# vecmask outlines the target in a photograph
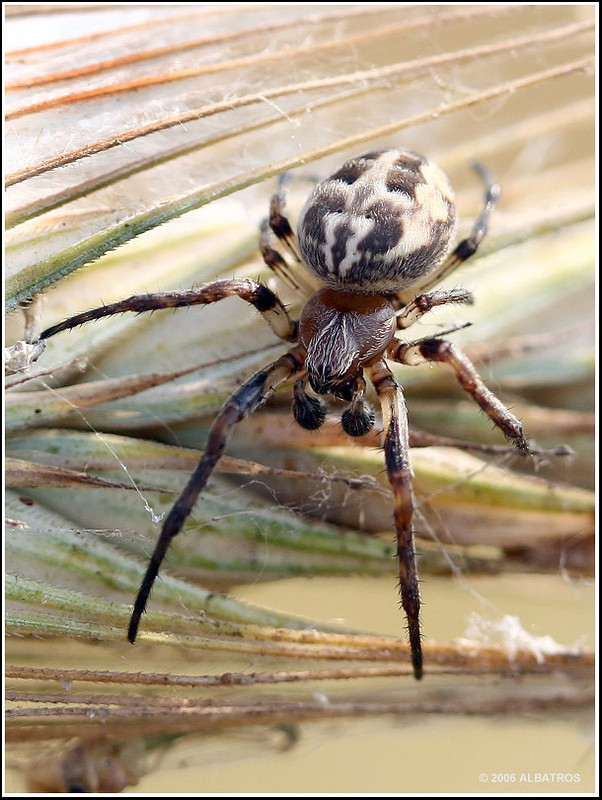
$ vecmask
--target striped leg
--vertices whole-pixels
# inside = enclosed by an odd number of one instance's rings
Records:
[[[120,301],[81,313],[43,331],[40,339],[47,339],[61,332],[100,318],[126,312],[142,313],[148,311],[208,304],[233,296],[237,296],[254,306],[262,315],[277,336],[288,341],[294,341],[296,337],[296,324],[290,319],[284,306],[276,294],[259,282],[249,279],[227,279],[215,281],[197,289],[135,295]]]
[[[399,312],[397,316],[397,325],[398,329],[406,329],[417,321],[423,316],[437,306],[453,303],[472,304],[474,300],[473,295],[467,290],[460,288],[448,290],[436,290],[418,295]]]
[[[317,282],[312,279],[307,270],[297,268],[303,263],[297,247],[295,235],[286,214],[286,185],[291,177],[289,173],[284,173],[279,176],[276,193],[271,198],[269,213],[269,217],[262,221],[260,229],[260,248],[264,262],[280,278],[297,293],[308,297],[321,287]],[[295,263],[290,264],[273,245],[272,240],[273,234],[284,246]]]
[[[287,217],[285,213],[286,197],[286,185],[290,179],[290,173],[284,173],[279,176],[276,194],[272,196],[270,204],[269,226],[276,236],[287,248],[298,263],[302,261],[296,246],[294,234]]]
[[[128,632],[128,640],[134,644],[142,615],[145,610],[153,585],[172,540],[181,531],[197,500],[223,453],[229,435],[234,425],[251,414],[266,402],[280,384],[302,369],[302,358],[295,348],[264,369],[259,371],[241,386],[225,403],[210,429],[204,453],[187,485],[166,518],[134,604]]]
[[[420,624],[420,602],[419,583],[415,555],[412,520],[414,506],[411,469],[409,459],[409,434],[406,405],[401,387],[397,384],[385,362],[381,360],[366,370],[376,390],[381,404],[384,428],[384,439],[383,443],[387,472],[394,496],[394,513],[399,571],[399,582],[402,604],[407,619],[413,669],[415,678],[421,679],[423,671]]]
[[[387,354],[390,359],[406,365],[416,365],[426,362],[442,362],[450,366],[462,388],[471,395],[473,399],[512,443],[521,454],[530,454],[529,443],[524,436],[522,424],[485,385],[471,361],[454,344],[443,339],[431,338],[412,343],[392,342]]]
[[[472,167],[485,185],[485,193],[483,206],[473,225],[472,229],[469,235],[459,243],[442,264],[430,275],[428,280],[420,286],[421,291],[425,291],[435,286],[460,266],[465,261],[474,255],[488,232],[489,219],[499,200],[501,192],[500,186],[487,169],[477,162],[473,162]],[[407,292],[400,292],[399,299],[407,303],[412,299]]]
[[[270,222],[266,219],[262,221],[260,228],[260,250],[265,264],[281,279],[291,288],[296,292],[303,292],[303,287],[297,275],[279,251],[272,246]]]
[[[472,166],[485,185],[485,195],[483,207],[477,218],[469,235],[459,243],[437,272],[436,279],[430,285],[437,283],[456,269],[465,261],[476,253],[481,243],[488,231],[489,220],[492,212],[498,203],[501,192],[500,187],[491,174],[485,167],[477,162],[473,162]]]

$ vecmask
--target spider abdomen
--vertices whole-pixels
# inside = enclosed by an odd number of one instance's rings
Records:
[[[298,243],[301,254],[308,267],[329,286],[367,293],[395,292],[414,284],[437,267],[448,253],[456,224],[456,212],[452,189],[444,173],[425,157],[408,150],[388,149],[364,154],[345,163],[338,171],[316,186],[303,207],[298,224]]]

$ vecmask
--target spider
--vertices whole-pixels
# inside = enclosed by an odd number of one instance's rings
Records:
[[[451,342],[437,335],[407,342],[395,337],[436,306],[452,303],[473,303],[472,293],[460,288],[448,290],[432,288],[478,250],[501,190],[483,166],[473,165],[485,186],[484,204],[468,237],[451,249],[456,226],[456,207],[447,176],[427,158],[405,149],[382,149],[353,158],[313,189],[300,213],[296,238],[285,214],[285,177],[281,179],[271,202],[269,217],[261,225],[260,247],[265,264],[286,278],[289,263],[273,245],[273,235],[285,245],[289,254],[321,284],[307,300],[295,322],[277,295],[263,283],[249,279],[218,280],[191,290],[137,295],[72,317],[42,332],[42,340],[87,322],[122,312],[141,312],[216,302],[235,295],[256,307],[276,336],[292,344],[288,351],[248,379],[227,400],[210,428],[203,456],[165,520],[133,606],[127,637],[133,644],[154,583],[173,538],[179,534],[221,456],[233,427],[263,405],[283,383],[293,383],[292,415],[304,429],[319,429],[325,418],[324,394],[346,402],[341,426],[352,437],[364,435],[374,426],[374,415],[366,401],[367,379],[372,383],[380,404],[383,424],[382,442],[388,478],[392,489],[401,603],[405,612],[414,677],[420,679],[423,673],[420,615],[420,597],[412,523],[414,504],[409,448],[408,416],[403,392],[387,361],[413,366],[427,361],[448,364],[462,387],[522,454],[530,453],[520,422],[485,385],[466,356]]]

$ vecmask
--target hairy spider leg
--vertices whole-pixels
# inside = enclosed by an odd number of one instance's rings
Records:
[[[474,301],[472,293],[462,288],[457,288],[449,290],[436,290],[418,295],[397,314],[397,329],[404,329],[410,326],[416,322],[423,316],[437,306],[447,304],[454,303],[471,305]]]
[[[411,468],[409,458],[409,437],[408,414],[403,392],[385,361],[381,359],[366,370],[379,398],[383,420],[383,444],[387,473],[394,497],[394,519],[396,535],[401,601],[407,620],[413,670],[416,679],[421,679],[423,672],[423,665],[420,623],[420,592],[414,545],[413,520],[414,503]]]
[[[279,176],[276,193],[271,197],[269,213],[269,217],[262,221],[260,227],[260,249],[264,262],[295,291],[307,293],[308,289],[299,275],[294,272],[279,251],[274,248],[271,243],[271,232],[275,235],[285,246],[296,262],[300,264],[301,260],[295,242],[295,235],[285,212],[285,187],[290,179],[290,173],[284,173]]]
[[[278,240],[282,242],[298,266],[303,264],[297,245],[296,236],[285,212],[286,202],[286,186],[291,178],[291,172],[285,172],[278,177],[277,190],[270,199],[269,217],[263,220],[260,226],[260,249],[265,263],[293,289],[308,296],[318,288],[318,284],[312,281],[307,270],[297,270],[289,265],[280,253],[272,246],[270,234],[274,234]]]
[[[167,516],[135,601],[127,636],[133,644],[154,582],[172,540],[180,531],[223,452],[229,434],[234,425],[263,405],[279,385],[303,368],[303,357],[301,349],[296,347],[250,378],[227,400],[211,428],[204,454],[187,485]],[[292,342],[297,339],[297,324],[291,320],[284,306],[276,294],[262,284],[249,279],[218,280],[198,289],[131,296],[123,300],[81,313],[47,329],[40,336],[44,340],[58,333],[100,318],[126,312],[142,312],[212,303],[231,296],[238,296],[250,303],[259,311],[277,336]]]
[[[394,340],[388,348],[387,355],[393,361],[412,366],[427,362],[441,362],[449,366],[463,389],[469,394],[493,422],[514,445],[517,451],[524,455],[530,454],[529,445],[524,435],[522,424],[485,385],[471,361],[456,345],[446,340],[437,338],[428,338],[414,343],[404,343]]]
[[[296,238],[285,212],[286,200],[286,186],[289,182],[291,178],[291,172],[286,172],[279,175],[277,185],[277,190],[272,196],[270,201],[269,218],[269,227],[280,241],[282,241],[296,261],[300,263],[302,261],[296,245]]]
[[[459,267],[464,262],[475,254],[487,233],[491,214],[497,205],[501,192],[501,188],[490,172],[481,163],[474,162],[470,165],[485,184],[485,192],[483,206],[473,225],[470,234],[460,242],[445,260],[440,267],[430,274],[429,279],[419,286],[421,291],[427,290],[433,287]],[[413,298],[413,292],[402,291],[398,293],[399,300],[408,304]]]
[[[269,221],[266,217],[260,224],[260,251],[265,264],[292,289],[297,292],[307,292],[298,276],[293,270],[279,251],[272,246],[271,237],[271,230]]]
[[[472,293],[462,288],[457,288],[450,290],[436,290],[419,295],[411,302],[397,313],[397,326],[400,330],[408,328],[436,306],[452,303],[472,304],[474,299]],[[410,438],[412,447],[433,446],[446,446],[490,454],[504,454],[515,451],[514,446],[475,443],[450,437],[438,436],[413,429]],[[429,343],[434,340],[430,336],[410,343],[402,343],[397,340],[392,341],[387,356],[396,362],[413,365],[428,360],[446,361],[441,352],[438,358],[428,358],[419,350],[424,343]],[[507,437],[516,442],[517,438],[514,434],[521,425],[487,389],[478,375],[474,366],[464,354],[454,347],[456,357],[461,358],[463,365],[462,371],[472,375],[472,381],[476,377],[481,393],[483,388],[500,408],[513,419],[512,428],[513,434]],[[531,445],[527,451],[532,455],[570,455],[569,449],[563,446],[550,451]],[[427,352],[431,345],[427,344],[423,349]],[[502,426],[494,419],[495,425]],[[454,329],[443,332],[449,334]],[[522,445],[518,449],[523,452]],[[461,382],[463,386],[467,379]]]
[[[225,279],[215,281],[197,289],[137,295],[78,314],[43,331],[40,338],[47,339],[61,332],[100,318],[126,312],[140,313],[164,309],[209,304],[231,296],[237,296],[254,306],[262,315],[276,336],[287,341],[294,341],[296,337],[297,324],[291,320],[285,307],[276,294],[264,285],[251,279]]]
[[[136,598],[128,630],[128,641],[134,643],[152,588],[172,540],[181,531],[197,500],[223,453],[230,432],[236,424],[253,413],[266,402],[278,386],[302,369],[302,356],[295,347],[265,368],[256,373],[231,395],[222,408],[211,427],[203,455],[184,490],[170,511],[165,521]]]

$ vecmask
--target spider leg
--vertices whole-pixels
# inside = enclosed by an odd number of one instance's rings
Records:
[[[301,259],[295,243],[295,237],[288,219],[285,213],[286,197],[286,185],[289,181],[291,176],[290,173],[283,173],[278,177],[277,189],[271,199],[269,217],[269,226],[278,239],[286,246],[288,250],[298,263]]]
[[[483,207],[476,220],[468,237],[460,241],[438,272],[437,282],[448,275],[469,258],[475,254],[488,231],[489,220],[492,212],[498,203],[501,192],[500,186],[487,169],[481,164],[474,161],[471,165],[485,185],[485,195]]]
[[[266,402],[280,384],[302,369],[302,357],[296,348],[282,356],[264,369],[257,372],[238,389],[225,403],[210,429],[204,453],[188,483],[166,518],[135,601],[128,631],[128,640],[134,644],[142,615],[145,610],[153,585],[172,540],[181,531],[197,500],[222,455],[229,435],[234,425],[251,414]]]
[[[296,292],[300,292],[304,290],[298,278],[280,252],[273,247],[271,241],[271,229],[268,219],[264,219],[260,226],[260,249],[264,262],[270,269]]]
[[[285,186],[291,178],[290,173],[284,173],[279,176],[276,193],[272,197],[270,203],[269,217],[263,220],[260,227],[260,248],[264,262],[295,291],[308,295],[312,294],[316,289],[307,275],[297,271],[289,265],[279,251],[272,246],[271,237],[272,233],[281,241],[297,264],[301,264],[302,260],[296,245],[295,235],[285,212],[286,198]]]
[[[440,266],[429,277],[428,281],[421,285],[420,289],[424,291],[433,287],[459,267],[465,261],[474,255],[488,232],[489,219],[499,200],[501,192],[500,186],[486,167],[476,161],[470,165],[484,183],[485,191],[483,206],[473,225],[471,231],[467,237],[460,241],[455,248]],[[403,292],[399,294],[402,301],[410,299],[407,294]]]
[[[449,341],[438,338],[428,338],[412,343],[404,343],[394,340],[389,347],[387,354],[391,360],[411,366],[426,362],[439,362],[447,364],[452,370],[463,389],[470,394],[475,401],[511,442],[521,454],[530,454],[529,443],[524,436],[522,424],[486,386],[478,374],[473,364],[459,348]]]
[[[399,582],[402,604],[407,619],[413,669],[415,678],[420,680],[423,672],[420,621],[420,602],[419,583],[415,555],[412,520],[414,505],[411,469],[409,459],[409,432],[406,406],[403,393],[385,362],[381,361],[366,369],[380,400],[384,425],[383,442],[387,472],[394,496],[394,513],[399,571]]]
[[[474,452],[489,455],[507,455],[515,453],[515,448],[511,445],[486,444],[459,439],[453,437],[441,436],[425,432],[412,427],[410,434],[410,447],[451,447],[469,452]],[[566,445],[560,445],[551,449],[545,449],[531,444],[529,448],[529,454],[533,456],[558,457],[574,456],[576,452]]]
[[[259,282],[249,279],[226,279],[213,282],[197,289],[135,295],[120,301],[81,313],[43,331],[40,338],[47,339],[61,332],[100,318],[126,312],[134,312],[139,313],[164,309],[209,304],[231,296],[237,296],[254,306],[261,314],[278,337],[293,342],[296,338],[296,324],[290,319],[286,309],[276,294]]]
[[[437,306],[452,303],[472,304],[474,300],[472,293],[462,288],[447,290],[436,290],[421,294],[416,297],[401,310],[397,316],[397,329],[404,329],[412,325],[427,313]]]

